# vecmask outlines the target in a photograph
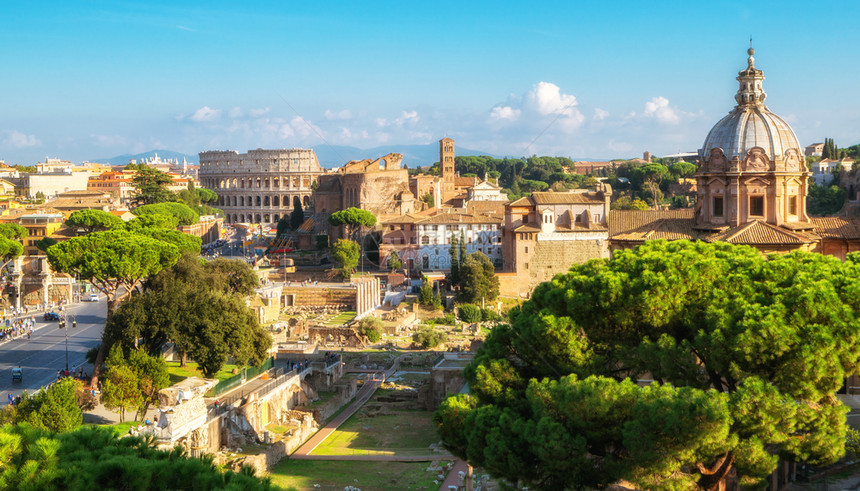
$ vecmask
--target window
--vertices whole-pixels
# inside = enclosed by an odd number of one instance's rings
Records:
[[[749,198],[749,216],[764,216],[764,198],[761,196],[754,196]]]
[[[791,196],[789,197],[788,206],[789,210],[788,210],[790,215],[797,215],[797,197],[795,196]]]
[[[427,236],[423,236],[422,235],[421,240],[422,245],[429,245],[429,237]]]
[[[529,248],[527,247],[529,246],[525,246],[524,251],[526,253],[528,253]]]
[[[724,205],[723,197],[713,197],[713,208],[712,215],[716,217],[724,217]]]

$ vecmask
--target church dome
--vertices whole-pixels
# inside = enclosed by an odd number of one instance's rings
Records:
[[[762,88],[763,72],[755,68],[753,55],[754,51],[750,48],[747,68],[738,74],[739,89],[735,97],[737,104],[731,112],[717,123],[708,134],[699,155],[703,161],[708,160],[712,149],[721,148],[727,160],[737,157],[742,160],[750,149],[760,147],[771,161],[784,159],[787,150],[794,149],[800,152],[801,147],[795,134],[787,122],[773,113],[763,104],[766,95]]]

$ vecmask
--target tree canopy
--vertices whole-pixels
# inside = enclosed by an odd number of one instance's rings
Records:
[[[332,259],[338,267],[344,279],[348,279],[358,264],[360,253],[358,244],[351,240],[343,239],[339,239],[331,246],[331,253]]]
[[[76,431],[57,434],[22,424],[0,426],[0,489],[186,489],[190,487],[199,490],[272,490],[269,480],[255,477],[251,468],[243,468],[242,472],[221,471],[213,463],[211,457],[190,458],[179,447],[168,451],[156,450],[154,439],[118,435],[113,428],[93,426],[80,428]]]
[[[107,296],[107,316],[109,321],[118,303],[131,294],[144,279],[174,264],[180,256],[179,248],[173,244],[144,235],[123,230],[111,230],[74,238],[52,245],[46,252],[50,264],[55,270],[78,276],[81,280],[89,282]],[[96,360],[93,376],[93,383],[97,381],[101,367],[111,343],[106,330]]]
[[[177,217],[172,214],[150,213],[152,214],[143,214],[132,219],[125,223],[125,228],[130,231],[138,231],[147,228],[156,228],[173,229],[177,228],[179,221]]]
[[[132,179],[132,185],[135,189],[135,192],[131,199],[136,205],[147,205],[169,201],[174,194],[166,188],[172,181],[170,175],[155,168],[144,165],[138,168]]]
[[[82,424],[82,411],[79,405],[77,396],[82,384],[73,378],[65,378],[31,395],[24,391],[21,401],[13,407],[11,406],[3,409],[12,413],[12,422],[19,423],[26,423],[38,429],[55,432],[62,432],[74,430]]]
[[[247,296],[258,282],[248,265],[241,261],[222,259],[208,262],[187,253],[172,268],[166,269],[147,281],[144,292],[133,297],[119,308],[106,326],[106,333],[129,349],[140,339],[146,351],[153,354],[160,353],[165,342],[174,342],[184,364],[187,355],[197,361],[206,376],[214,375],[231,356],[241,364],[262,362],[272,341],[246,303]]]
[[[193,210],[188,206],[182,203],[174,202],[159,203],[140,206],[132,210],[132,213],[140,217],[141,216],[152,214],[161,214],[175,217],[179,225],[191,225],[199,222],[199,214]]]
[[[445,444],[453,453],[504,478],[532,484],[541,489],[577,489],[606,486],[622,478],[646,489],[713,489],[733,467],[744,485],[755,485],[773,472],[779,455],[815,464],[832,463],[844,453],[846,408],[833,396],[848,375],[860,369],[860,255],[850,254],[845,262],[826,255],[799,252],[765,257],[753,248],[723,244],[653,241],[632,250],[617,251],[611,260],[593,260],[538,286],[530,300],[512,311],[508,324],[495,327],[465,373],[472,394],[448,399],[434,416]],[[643,387],[635,382],[649,377],[655,382]]]
[[[353,230],[357,227],[373,227],[376,223],[376,217],[367,210],[352,207],[347,209],[338,211],[331,214],[328,219],[330,225],[335,226],[346,226],[347,238],[351,238]]]
[[[117,216],[103,210],[91,209],[75,210],[65,222],[66,226],[76,229],[82,229],[86,233],[91,233],[97,231],[101,231],[110,230],[122,227],[124,223],[122,219]]]
[[[467,255],[463,259],[459,269],[459,300],[468,303],[479,303],[483,300],[488,301],[494,300],[499,296],[500,290],[499,278],[495,276],[495,269],[491,259],[481,252],[477,251]]]

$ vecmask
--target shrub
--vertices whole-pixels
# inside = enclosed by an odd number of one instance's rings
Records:
[[[474,323],[482,321],[482,313],[481,309],[477,306],[472,304],[464,304],[460,305],[458,315],[460,320],[469,323]]]
[[[447,342],[447,333],[435,330],[432,326],[426,325],[421,325],[418,329],[412,336],[412,340],[424,349],[434,348],[440,344]]]
[[[357,331],[362,335],[366,336],[370,342],[378,342],[381,338],[383,331],[383,321],[376,317],[369,316],[360,320],[358,324]]]
[[[491,308],[482,308],[481,313],[482,321],[498,321],[501,317]]]

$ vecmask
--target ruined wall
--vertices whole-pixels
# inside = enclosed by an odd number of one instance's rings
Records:
[[[350,309],[356,309],[356,290],[345,288],[341,289],[316,287],[310,286],[303,287],[299,286],[289,286],[283,288],[284,303],[285,307],[323,306],[344,305]]]

